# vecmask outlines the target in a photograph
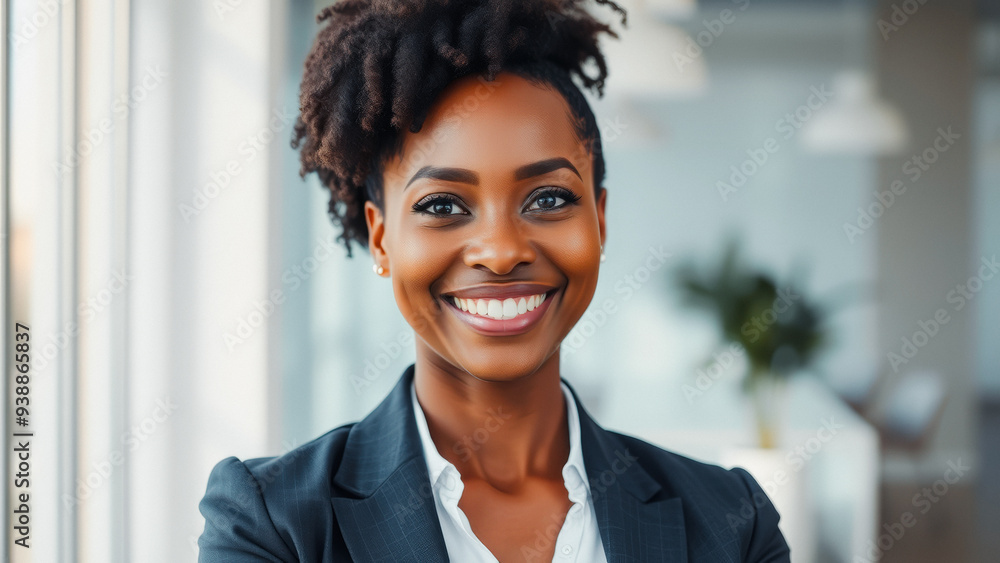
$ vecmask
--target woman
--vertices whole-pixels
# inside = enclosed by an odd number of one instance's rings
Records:
[[[302,175],[315,171],[331,192],[330,210],[350,254],[352,242],[369,248],[377,275],[391,278],[396,303],[416,334],[416,358],[384,401],[361,422],[344,425],[280,457],[242,461],[230,456],[213,470],[201,508],[207,523],[199,542],[201,561],[788,561],[788,548],[777,526],[778,514],[749,473],[699,463],[596,425],[560,374],[559,344],[584,313],[595,291],[605,238],[604,166],[596,120],[571,75],[601,93],[607,72],[597,44],[598,33],[614,34],[573,1],[358,1],[343,1],[320,12],[319,21],[328,20],[307,59],[293,147],[301,147]],[[593,78],[581,69],[588,58],[597,64]]]

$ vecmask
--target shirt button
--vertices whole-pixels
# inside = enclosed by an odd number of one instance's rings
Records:
[[[561,551],[565,555],[569,555],[571,554],[573,550],[572,546],[568,545],[564,545]]]

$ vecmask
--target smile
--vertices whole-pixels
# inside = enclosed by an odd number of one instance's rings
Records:
[[[543,293],[502,298],[463,298],[445,295],[444,300],[457,317],[478,332],[493,335],[499,334],[512,335],[524,333],[531,329],[541,318],[551,302],[557,290]]]

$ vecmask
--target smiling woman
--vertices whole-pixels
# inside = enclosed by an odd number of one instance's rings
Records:
[[[362,421],[342,426],[280,457],[241,461],[231,456],[215,466],[201,507],[207,523],[199,542],[201,561],[788,561],[788,553],[773,506],[749,473],[695,462],[632,437],[603,429],[589,415],[560,373],[560,344],[591,304],[604,255],[606,190],[599,132],[592,112],[572,77],[601,94],[607,71],[596,41],[600,33],[614,34],[574,1],[346,1],[321,11],[319,21],[328,20],[306,62],[294,146],[301,148],[302,174],[316,172],[331,193],[329,210],[350,255],[352,243],[369,249],[376,274],[391,278],[395,301],[415,334],[416,359],[383,402]],[[595,62],[596,77],[583,72],[586,61]],[[624,17],[622,8],[607,0],[603,3]]]
[[[418,133],[407,133],[402,144],[402,156],[386,163],[383,174],[384,204],[364,203],[370,250],[384,276],[391,276],[397,303],[407,321],[417,329],[418,374],[421,358],[442,369],[447,381],[462,381],[458,373],[471,374],[483,381],[548,380],[550,398],[559,398],[557,347],[584,312],[596,289],[604,231],[605,188],[595,188],[590,160],[576,158],[584,147],[572,125],[570,108],[559,92],[505,71],[494,78],[494,90],[478,109],[457,122],[446,117],[480,85],[476,77],[459,78],[441,94]],[[418,397],[433,393],[430,387],[423,391],[425,377],[417,376]]]

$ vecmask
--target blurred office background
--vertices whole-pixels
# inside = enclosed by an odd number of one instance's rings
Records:
[[[780,505],[795,561],[994,561],[1000,545],[1000,281],[991,268],[1000,248],[1000,3],[992,0],[650,0],[629,3],[633,25],[611,55],[608,96],[595,102],[608,166],[607,257],[592,307],[564,345],[562,370],[599,423],[701,459],[750,467]],[[17,320],[33,331],[31,550],[17,548],[5,510],[3,552],[13,561],[194,561],[203,521],[197,507],[213,464],[232,454],[244,459],[279,454],[370,412],[413,359],[412,337],[393,300],[390,281],[374,276],[366,252],[348,260],[325,213],[327,198],[315,178],[299,179],[297,154],[289,147],[302,62],[317,29],[314,16],[327,1],[16,0],[4,3],[4,221],[5,344]],[[713,318],[686,305],[674,277],[682,263],[717,264],[729,239],[739,239],[745,263],[783,280],[795,276],[808,299],[830,304],[828,347],[788,383],[777,446],[768,457],[756,445],[750,402],[739,386],[743,364],[707,359],[723,350]],[[12,386],[0,408],[6,431],[13,432]],[[10,499],[13,462],[5,447],[5,498]]]

